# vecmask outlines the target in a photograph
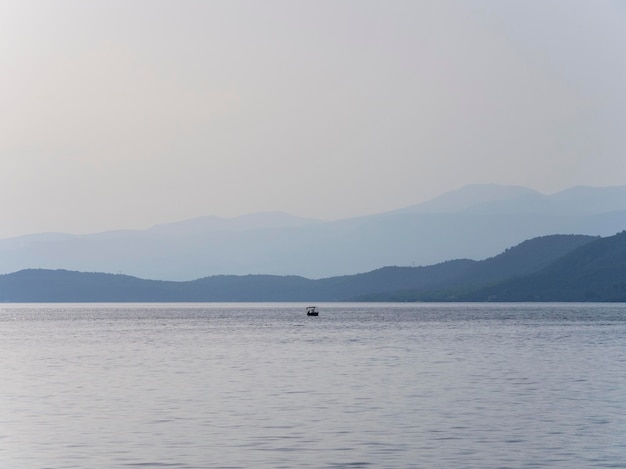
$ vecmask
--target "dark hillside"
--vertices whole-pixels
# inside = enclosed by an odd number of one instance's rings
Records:
[[[385,267],[371,272],[348,276],[334,277],[316,280],[313,286],[316,298],[320,298],[325,301],[341,301],[352,300],[367,294],[381,294],[385,292],[406,289],[428,290],[442,287],[449,284],[460,275],[464,275],[475,265],[477,261],[463,259],[445,262],[431,266],[409,267]]]
[[[469,273],[469,277],[462,281],[466,284],[484,284],[541,270],[566,254],[599,238],[585,235],[550,235],[527,240],[514,247],[506,249],[503,253],[478,263],[474,267]]]
[[[132,301],[177,301],[184,297],[178,282],[169,282],[146,280],[124,275],[97,273],[86,273],[62,270],[28,269],[14,273],[0,276],[0,301],[7,302],[96,302],[117,301],[121,302]]]
[[[188,292],[185,301],[238,302],[269,301],[306,301],[312,298],[310,293],[312,280],[297,276],[250,275],[245,276],[212,276],[185,283]]]
[[[482,261],[473,261],[463,269],[457,269],[456,275],[452,275],[440,282],[394,290],[388,290],[382,294],[377,294],[373,290],[359,299],[370,301],[402,301],[437,300],[456,301],[458,296],[478,287],[529,274],[540,270],[566,254],[578,248],[600,238],[583,235],[550,235],[527,240],[514,247],[506,249],[503,253]]]
[[[130,276],[57,270],[30,269],[0,276],[0,302],[160,302],[297,301],[409,301],[428,300],[451,301],[482,301],[489,300],[512,301],[585,301],[593,299],[600,301],[619,301],[626,296],[622,291],[626,282],[626,233],[609,238],[569,235],[547,236],[527,241],[485,261],[457,260],[421,267],[387,267],[361,274],[313,280],[297,276],[254,275],[238,276],[218,275],[185,282],[145,280]],[[537,276],[522,277],[538,270]],[[508,280],[505,284],[484,288]]]
[[[626,301],[626,230],[614,236],[598,239],[579,248],[564,256],[549,266],[532,275],[507,281],[492,287],[480,289],[467,295],[462,299],[470,301],[610,301],[620,302]]]

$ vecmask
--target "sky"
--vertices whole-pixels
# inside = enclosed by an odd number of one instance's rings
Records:
[[[43,232],[87,233],[116,229],[144,229],[156,224],[209,215],[229,217],[265,211],[281,211],[300,216],[331,220],[377,213],[413,205],[467,184],[490,183],[525,186],[550,194],[574,185],[610,186],[626,184],[626,3],[620,0],[544,0],[540,1],[458,0],[201,0],[172,1],[156,0],[0,0],[0,238]]]

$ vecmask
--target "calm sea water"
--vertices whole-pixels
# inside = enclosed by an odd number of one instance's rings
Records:
[[[307,318],[301,304],[127,304],[107,305],[0,305],[0,468],[362,468],[561,468],[626,467],[626,305],[552,304],[458,304],[452,305],[322,304],[319,318]]]

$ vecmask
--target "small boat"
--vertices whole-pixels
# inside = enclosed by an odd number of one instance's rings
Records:
[[[307,317],[308,316],[318,316],[319,314],[318,308],[315,306],[310,306],[306,308]]]

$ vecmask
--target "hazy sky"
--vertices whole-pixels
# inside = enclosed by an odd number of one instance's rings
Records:
[[[0,237],[47,231],[80,233],[122,228],[145,228],[157,223],[206,215],[233,216],[274,209],[302,216],[330,219],[374,213],[410,205],[470,183],[520,184],[549,193],[574,185],[626,185],[626,3],[620,0],[463,1],[273,0],[175,1],[143,0],[0,0]]]

